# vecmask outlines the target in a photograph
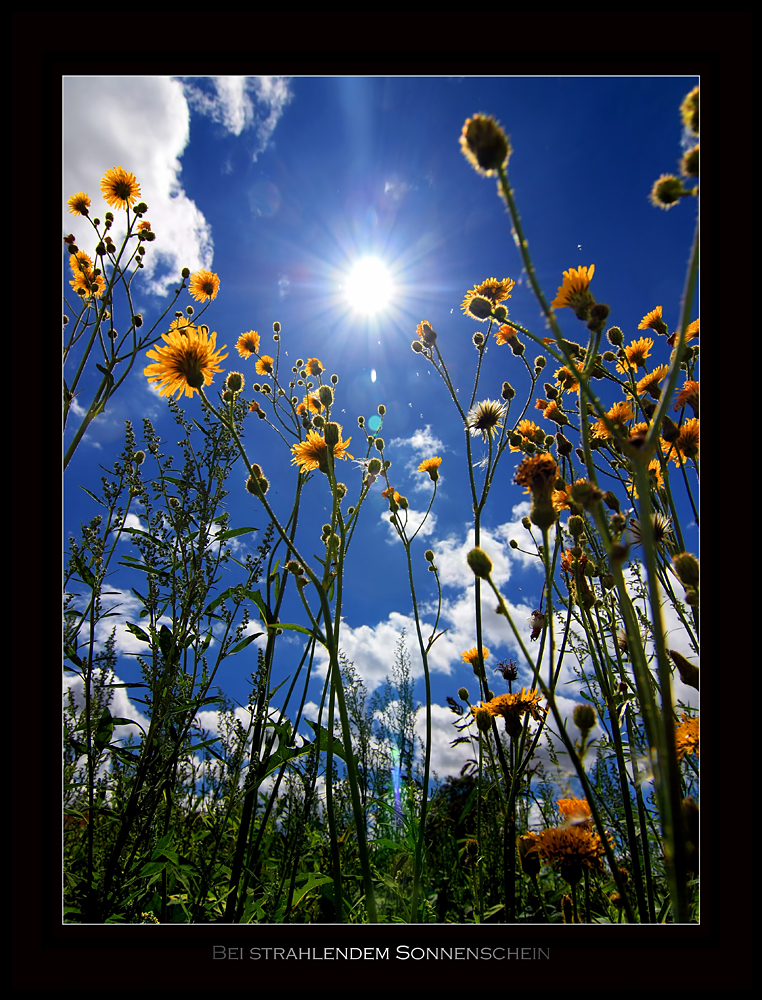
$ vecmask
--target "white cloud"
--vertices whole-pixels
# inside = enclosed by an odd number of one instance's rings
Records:
[[[202,83],[200,78],[181,78],[187,100],[196,112],[206,115],[237,137],[246,130],[254,130],[259,143],[251,156],[254,162],[267,145],[286,106],[293,97],[288,79],[280,77],[206,77]]]
[[[397,515],[404,527],[406,536],[409,540],[417,533],[419,538],[429,537],[435,530],[437,521],[436,513],[430,512],[426,517],[426,511],[417,511],[412,508],[405,510],[399,510]],[[380,517],[381,523],[385,525],[389,533],[387,543],[401,542],[398,532],[390,520],[390,514],[386,510]]]

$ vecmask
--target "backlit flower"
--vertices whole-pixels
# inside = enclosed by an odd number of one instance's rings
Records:
[[[89,196],[83,192],[79,192],[68,199],[68,205],[70,214],[87,216],[89,207],[91,203]]]
[[[652,528],[654,540],[657,544],[663,543],[672,530],[672,522],[670,518],[658,512],[651,514]],[[630,532],[635,540],[636,544],[642,544],[642,532],[640,524],[636,518],[630,518],[628,524]]]
[[[678,410],[687,405],[691,406],[695,417],[698,415],[699,396],[699,381],[687,380],[684,385],[677,398],[673,409]]]
[[[479,661],[479,653],[478,648],[474,647],[462,653],[462,660],[473,665],[477,665]],[[486,647],[482,647],[482,659],[485,660],[489,655],[489,651]]]
[[[568,423],[568,419],[564,413],[560,409],[556,400],[550,400],[543,411],[544,418],[555,422],[560,426]]]
[[[255,365],[255,370],[257,374],[263,375],[272,374],[273,370],[274,358],[263,354],[258,360]]]
[[[74,278],[69,282],[75,292],[79,293],[79,289],[83,290],[85,298],[99,297],[105,289],[106,285],[104,277],[100,274],[96,276],[90,270],[78,270],[75,274]]]
[[[259,353],[260,341],[260,336],[256,331],[252,330],[246,333],[242,333],[239,338],[236,345],[239,355],[244,358],[248,358]]]
[[[125,209],[133,205],[140,196],[140,186],[133,173],[129,173],[120,166],[109,169],[101,180],[101,191],[105,200],[112,208]]]
[[[645,359],[649,356],[655,342],[650,338],[641,338],[624,348],[624,352],[631,366],[635,368],[645,368]],[[627,373],[629,367],[622,361],[618,361],[616,367],[619,372],[623,373]]]
[[[686,754],[699,753],[699,719],[696,717],[690,717],[683,713],[681,716],[681,724],[676,728],[675,737],[677,755],[678,759],[682,759]]]
[[[659,334],[665,335],[668,331],[667,327],[662,318],[662,306],[658,306],[650,312],[645,315],[638,325],[638,329],[653,329]]]
[[[500,422],[506,410],[505,405],[493,400],[484,400],[471,409],[467,416],[467,425],[473,437],[480,433],[484,441],[495,436],[497,432],[502,426]]]
[[[538,850],[542,857],[572,885],[577,883],[581,877],[583,867],[593,871],[603,871],[602,859],[605,852],[603,844],[597,832],[585,826],[571,825],[559,828],[550,828],[538,833]]]
[[[502,324],[494,335],[497,344],[502,345],[509,343],[518,338],[518,333],[513,327],[508,324]]]
[[[698,454],[699,446],[699,422],[698,418],[691,418],[681,426],[679,435],[675,443],[676,447],[685,458],[695,459]]]
[[[686,329],[685,340],[686,343],[691,340],[699,337],[699,319],[695,319]],[[667,344],[671,347],[675,347],[679,339],[679,331],[676,331],[666,339]]]
[[[216,296],[220,285],[220,279],[215,273],[205,270],[201,270],[190,275],[189,286],[189,292],[193,298],[199,301],[213,300]]]
[[[328,446],[322,435],[316,431],[309,430],[305,441],[291,447],[293,453],[292,464],[297,464],[302,472],[308,472],[316,469],[328,473]],[[351,437],[346,440],[341,440],[341,428],[339,428],[339,442],[334,446],[333,453],[334,460],[341,459],[354,458],[345,450],[351,441]]]
[[[685,191],[681,180],[673,175],[667,174],[663,174],[655,181],[649,196],[649,199],[652,205],[667,210],[679,202]]]
[[[162,335],[165,344],[147,351],[147,357],[155,359],[157,363],[147,366],[143,371],[150,382],[155,382],[160,388],[160,396],[184,395],[190,397],[204,385],[211,384],[214,373],[222,370],[220,363],[228,355],[216,351],[216,332],[208,334],[205,328],[186,332],[176,329]]]
[[[169,331],[176,330],[186,334],[190,332],[197,331],[198,327],[194,324],[190,318],[186,316],[181,316],[175,318],[170,324]]]
[[[624,432],[626,423],[634,417],[634,413],[628,403],[624,402],[620,402],[611,407],[606,415],[620,433]],[[602,419],[600,420],[592,427],[592,432],[593,436],[601,438],[611,438],[611,433]]]
[[[545,431],[532,421],[527,419],[522,419],[517,425],[513,434],[518,434],[527,441],[537,444],[544,442],[545,436]],[[522,451],[522,445],[511,445],[510,450],[514,452]],[[549,401],[543,401],[544,405],[543,412]]]
[[[302,402],[297,406],[296,411],[299,415],[319,413],[322,408],[322,404],[318,398],[312,394],[308,394],[304,398]]]
[[[569,798],[567,799],[558,799],[558,808],[566,823],[570,824],[577,824],[589,822],[591,818],[591,811],[590,806],[586,799]]]
[[[519,466],[514,478],[514,482],[525,487],[524,493],[537,493],[551,495],[557,478],[558,466],[552,455],[548,453],[543,453],[537,455],[525,457]]]
[[[637,382],[636,389],[639,394],[646,393],[650,394],[653,398],[659,399],[661,391],[658,384],[669,374],[669,365],[661,365]]]
[[[305,369],[311,376],[317,377],[324,369],[324,368],[320,361],[316,358],[310,358],[305,363]]]
[[[506,278],[501,280],[491,277],[477,285],[466,294],[461,305],[462,311],[471,318],[482,321],[490,316],[493,307],[511,296],[511,291],[515,283],[512,279]]]
[[[547,710],[542,708],[540,703],[542,699],[540,692],[534,689],[528,691],[524,686],[520,693],[501,694],[479,707],[487,709],[492,716],[504,718],[506,731],[511,736],[515,738],[521,733],[523,716],[527,714],[536,721],[543,721]]]
[[[459,139],[462,152],[478,173],[487,176],[493,176],[507,163],[511,150],[510,144],[503,130],[495,119],[490,116],[476,114],[471,118],[466,119]]]
[[[92,270],[92,259],[83,251],[79,250],[73,254],[69,254],[69,262],[72,272],[83,271],[87,272]]]
[[[421,462],[418,467],[418,471],[424,472],[428,473],[432,481],[436,482],[439,477],[438,469],[442,461],[441,457],[432,457]]]
[[[569,306],[577,313],[594,304],[594,300],[588,289],[594,273],[595,265],[590,265],[564,271],[563,285],[558,288],[557,296],[551,304],[551,308],[563,308]]]
[[[567,367],[561,367],[555,373],[555,378],[556,382],[565,392],[569,393],[578,391],[579,387],[577,376]]]

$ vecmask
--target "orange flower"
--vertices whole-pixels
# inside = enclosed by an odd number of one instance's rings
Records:
[[[201,270],[190,275],[189,286],[189,291],[192,297],[198,301],[212,300],[216,297],[220,284],[220,279],[216,274],[206,270]]]
[[[165,344],[147,352],[147,356],[159,362],[148,366],[143,370],[149,381],[156,382],[160,387],[160,396],[184,395],[190,397],[204,385],[211,384],[214,373],[222,370],[220,363],[228,355],[215,351],[216,341],[216,331],[207,336],[206,328],[189,331],[174,329],[162,335]]]
[[[120,166],[108,170],[101,181],[101,191],[105,200],[112,208],[125,209],[133,205],[140,195],[140,186],[133,173],[129,173]]]
[[[328,454],[328,446],[323,436],[316,431],[310,430],[307,434],[307,440],[291,447],[293,453],[292,464],[297,464],[302,472],[307,472],[319,469],[327,474],[328,468],[327,458]],[[341,440],[341,430],[339,426],[339,439],[333,450],[334,460],[341,459],[354,458],[345,450],[352,438]]]
[[[239,338],[236,345],[238,352],[241,357],[246,358],[259,353],[260,341],[260,336],[256,331],[252,330],[246,333],[242,333]]]
[[[263,354],[255,364],[255,370],[257,374],[264,375],[272,374],[273,370],[274,358]]]
[[[562,286],[558,288],[557,296],[551,304],[551,308],[563,308],[570,306],[576,311],[582,307],[593,304],[593,299],[588,290],[591,281],[594,274],[595,265],[581,267],[577,269],[572,268],[563,272],[564,277]]]
[[[658,306],[650,312],[645,315],[638,325],[638,329],[653,329],[659,334],[666,335],[668,331],[666,325],[662,319],[662,306]]]

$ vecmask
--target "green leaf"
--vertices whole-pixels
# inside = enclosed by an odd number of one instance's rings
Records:
[[[133,634],[141,641],[148,643],[151,642],[150,636],[136,624],[127,621],[125,624],[128,630]]]
[[[84,487],[80,485],[80,488],[99,504],[105,507],[107,506],[101,499],[96,496],[90,491]]]
[[[242,527],[240,528],[227,530],[216,536],[216,540],[221,541],[259,530],[255,527]]]
[[[257,638],[265,634],[266,633],[260,632],[248,636],[229,651],[228,655],[232,655],[242,650],[252,643]]]
[[[192,483],[185,479],[180,477],[164,476],[164,481],[168,482],[180,487],[187,488],[192,487]]]
[[[96,749],[100,751],[109,743],[112,737],[114,726],[114,721],[107,706],[102,713],[96,730],[94,736],[93,742]]]
[[[306,883],[298,888],[294,894],[292,906],[296,907],[304,896],[313,889],[324,884],[333,882],[331,877],[321,875],[313,872],[308,874]]]
[[[80,554],[76,554],[74,561],[76,566],[82,580],[86,585],[92,589],[95,586],[96,578],[82,558]]]
[[[66,658],[72,661],[76,666],[81,667],[83,662],[76,652],[76,648],[67,642],[64,647],[64,650]]]
[[[130,527],[125,527],[121,529],[124,533],[128,533],[134,536],[140,536],[148,539],[151,543],[164,548],[169,548],[168,544],[162,540],[142,530]]]

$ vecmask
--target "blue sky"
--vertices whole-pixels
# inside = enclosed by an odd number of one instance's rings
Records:
[[[335,412],[356,459],[366,453],[356,419],[386,405],[383,429],[392,484],[420,512],[429,504],[429,478],[416,471],[419,461],[436,454],[444,459],[433,513],[413,546],[419,593],[425,604],[435,597],[422,552],[432,547],[444,586],[444,635],[433,649],[434,769],[441,775],[458,772],[469,752],[448,745],[456,735],[445,699],[464,684],[476,694],[475,679],[460,653],[475,644],[471,575],[465,563],[471,518],[462,424],[441,380],[410,347],[420,320],[430,321],[456,386],[469,398],[477,359],[471,336],[487,327],[463,316],[459,305],[469,288],[491,276],[515,280],[508,317],[542,336],[546,326],[527,284],[494,179],[479,177],[459,151],[462,122],[476,112],[495,115],[511,138],[510,177],[540,283],[551,300],[567,268],[596,264],[592,289],[630,343],[644,314],[661,304],[670,330],[675,329],[696,216],[693,200],[663,212],[647,201],[653,181],[662,173],[676,173],[684,149],[679,105],[697,78],[676,77],[334,78],[265,78],[73,77],[64,79],[64,201],[79,190],[90,193],[94,215],[104,216],[98,185],[107,168],[119,165],[136,174],[157,240],[149,245],[137,302],[147,319],[161,311],[182,267],[211,269],[221,277],[220,291],[204,318],[228,352],[224,369],[244,372],[249,399],[254,363],[239,358],[234,346],[240,334],[255,328],[267,353],[274,319],[282,324],[282,348],[289,360],[317,356],[339,379]],[[391,653],[401,628],[408,628],[414,675],[420,679],[403,549],[391,532],[379,482],[365,506],[350,556],[341,645],[372,692],[391,670]],[[66,538],[97,511],[79,484],[97,493],[102,465],[111,466],[122,446],[124,420],[149,416],[162,437],[177,436],[165,403],[146,382],[142,358],[103,416],[93,424],[66,473],[64,527]],[[527,617],[539,604],[542,579],[533,558],[509,547],[511,537],[530,547],[520,519],[529,509],[521,489],[512,482],[519,458],[505,454],[485,513],[482,545],[495,561],[498,581],[527,640]],[[287,503],[294,473],[283,443],[252,415],[245,445],[272,481],[272,500]],[[383,262],[394,287],[389,301],[372,314],[356,311],[346,297],[353,267],[369,255]],[[478,398],[498,398],[505,379],[517,390],[511,422],[525,402],[529,380],[517,358],[493,341],[486,354]],[[318,540],[329,500],[324,478],[317,473],[309,484],[302,531]],[[484,641],[491,651],[488,667],[518,652],[506,622],[487,610]],[[217,679],[228,695],[245,702],[252,662],[239,656],[226,661]],[[228,505],[233,523],[266,526],[266,518],[233,477]],[[132,679],[137,645],[119,624],[120,678]],[[63,211],[63,227],[92,256],[88,223]],[[568,309],[557,312],[561,328],[572,339],[584,343],[584,327]],[[127,620],[138,615],[128,580],[113,579]],[[292,640],[275,663],[279,679],[292,669],[301,647]],[[360,489],[361,471],[351,463],[341,476],[354,494]],[[688,549],[697,552],[696,525],[685,528]],[[669,350],[661,340],[652,363],[665,363]],[[190,416],[199,416],[198,398],[185,404]],[[574,707],[572,697],[562,696],[565,715]],[[677,684],[678,696],[691,701],[691,691]],[[495,674],[495,693],[508,689]],[[541,352],[527,345],[530,360]]]

